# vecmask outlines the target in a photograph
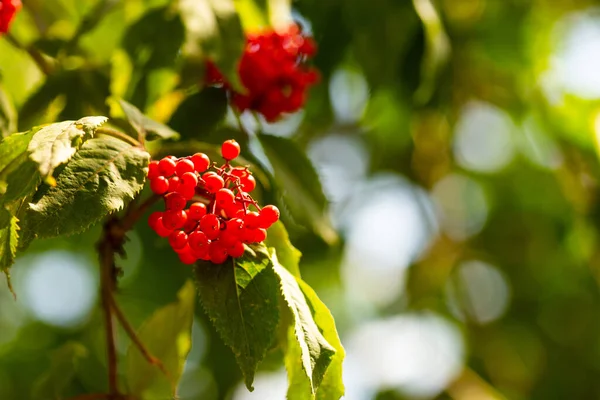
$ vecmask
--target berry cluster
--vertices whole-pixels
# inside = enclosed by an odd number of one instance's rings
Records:
[[[253,110],[262,114],[267,121],[275,121],[284,113],[290,113],[299,110],[304,104],[306,100],[306,93],[309,86],[317,82],[318,74],[316,70],[305,65],[305,61],[316,53],[316,44],[311,38],[303,35],[297,25],[293,24],[284,32],[269,30],[247,36],[245,50],[241,58],[238,70],[241,82],[247,90],[246,93],[238,93],[233,90],[213,63],[209,62],[207,66],[206,81],[213,85],[222,84],[230,91],[232,104],[240,111]]]
[[[4,33],[8,32],[10,26],[16,14],[20,9],[22,5],[20,0],[0,0],[0,33]]]
[[[150,163],[148,175],[151,190],[156,194],[164,197],[166,211],[152,213],[148,221],[151,228],[161,237],[167,237],[171,246],[185,264],[191,264],[199,260],[205,260],[217,264],[225,262],[228,257],[241,257],[244,252],[244,244],[257,243],[264,241],[267,235],[266,230],[279,219],[279,211],[276,206],[268,205],[261,208],[249,194],[256,186],[255,179],[246,167],[234,167],[229,163],[240,154],[240,146],[235,140],[229,140],[222,144],[221,153],[226,162],[220,167],[210,161],[209,157],[203,153],[197,153],[189,157],[177,158],[170,156]]]

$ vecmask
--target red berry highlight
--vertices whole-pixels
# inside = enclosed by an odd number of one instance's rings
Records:
[[[225,160],[230,161],[238,157],[240,153],[240,146],[235,140],[231,139],[226,141],[222,144],[221,151],[222,156]]]

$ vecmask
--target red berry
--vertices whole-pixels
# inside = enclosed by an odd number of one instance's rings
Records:
[[[198,182],[198,178],[196,174],[193,172],[186,172],[181,176],[181,180],[182,184],[190,187],[194,188],[196,187]]]
[[[201,218],[199,224],[200,228],[206,235],[210,240],[215,239],[219,236],[220,232],[220,221],[218,217],[214,214],[207,214]]]
[[[166,211],[162,218],[163,223],[166,228],[171,230],[178,229],[182,228],[185,224],[187,220],[187,213],[183,210],[176,211]]]
[[[253,241],[256,242],[263,242],[267,237],[267,232],[266,230],[262,228],[259,228],[254,231],[254,236]]]
[[[176,163],[173,159],[169,157],[165,157],[159,161],[158,167],[160,172],[162,176],[167,177],[169,177],[175,173],[175,167]]]
[[[255,240],[256,234],[256,229],[245,228],[242,233],[240,237],[240,240],[245,243],[253,243],[257,240]]]
[[[249,175],[246,177],[241,178],[241,182],[240,182],[242,190],[247,193],[250,192],[255,189],[256,185],[256,181],[255,178],[251,175]]]
[[[161,195],[167,192],[169,188],[169,184],[167,180],[162,176],[158,176],[158,177],[150,180],[150,187],[152,191],[153,192],[158,195]]]
[[[207,210],[205,204],[201,202],[196,202],[191,204],[189,209],[188,212],[188,216],[192,219],[197,221],[201,219],[204,215],[206,215]]]
[[[191,249],[190,250],[189,247],[185,250],[187,251],[179,252],[178,255],[181,262],[187,265],[190,265],[196,262],[198,258],[196,256]]]
[[[240,237],[243,232],[244,228],[244,223],[242,219],[240,218],[235,218],[228,220],[226,223],[226,230],[234,234],[235,236]]]
[[[156,226],[158,219],[162,217],[163,214],[164,213],[156,211],[158,212],[153,212],[148,218],[148,224],[150,227],[150,228],[154,230]]]
[[[187,203],[187,201],[182,194],[177,192],[168,193],[164,198],[167,210],[178,211],[184,209]]]
[[[211,193],[214,193],[224,187],[224,182],[223,178],[213,173],[213,174],[206,173],[203,175],[203,179],[205,183],[204,185],[207,191]]]
[[[178,161],[176,165],[175,171],[177,175],[181,178],[185,173],[190,172],[194,172],[194,164],[191,160],[185,159],[181,159],[183,160]]]
[[[8,32],[11,24],[16,14],[20,9],[22,5],[20,0],[0,0],[0,33],[4,33]]]
[[[193,249],[191,250],[197,251],[207,247],[209,243],[209,240],[204,232],[197,230],[189,234],[188,239],[189,246]]]
[[[163,217],[161,216],[156,221],[154,229],[157,234],[162,237],[168,237],[173,231],[173,229],[170,229],[164,226],[163,221]]]
[[[191,157],[191,161],[192,161],[194,165],[195,171],[201,173],[205,171],[209,168],[210,164],[210,160],[208,156],[206,154],[202,153],[196,153]]]
[[[244,220],[244,224],[246,228],[251,229],[255,229],[259,227],[260,226],[259,215],[257,212],[249,212],[245,215]]]
[[[158,177],[159,175],[160,177],[160,172],[158,166],[158,161],[151,161],[149,164],[148,169],[148,173],[147,175],[149,179],[153,179]]]
[[[221,151],[222,156],[225,160],[230,161],[234,159],[239,156],[240,152],[240,146],[235,140],[231,139],[226,141],[222,144]]]
[[[186,210],[186,213],[188,216],[187,220],[182,229],[183,229],[184,232],[188,233],[188,234],[196,229],[198,224],[198,221],[192,219],[189,214],[189,210]]]
[[[178,176],[174,176],[168,179],[169,186],[168,190],[169,192],[173,192],[176,191],[179,186],[180,182],[180,178]]]
[[[228,247],[232,245],[239,240],[238,236],[233,232],[226,229],[226,230],[221,231],[219,238],[219,241],[226,247]]]
[[[236,258],[240,257],[244,254],[245,250],[243,243],[240,241],[236,241],[234,244],[229,247],[228,247],[227,251],[230,256]]]
[[[215,264],[222,264],[227,260],[228,256],[227,248],[217,241],[212,241],[209,246],[209,251],[210,261]]]
[[[215,195],[215,202],[216,200],[218,206],[221,207],[225,207],[233,204],[235,199],[235,195],[234,194],[231,190],[226,188],[222,188],[217,191]]]
[[[191,187],[183,184],[184,183],[180,183],[180,184],[177,188],[177,192],[181,194],[186,200],[191,200],[194,196],[196,192],[195,191],[195,187]]]
[[[188,243],[188,236],[185,232],[181,231],[173,231],[169,236],[169,242],[172,248],[175,249],[181,249],[185,247]]]
[[[259,226],[262,228],[268,228],[277,221],[279,220],[280,214],[279,210],[276,206],[272,205],[267,205],[261,209],[259,216]]]

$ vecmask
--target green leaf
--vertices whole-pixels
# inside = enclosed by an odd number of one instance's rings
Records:
[[[76,342],[68,342],[60,348],[52,352],[50,368],[34,383],[32,391],[32,399],[37,400],[57,400],[65,398],[65,391],[75,376],[80,360],[88,356],[88,351],[84,346]]]
[[[4,272],[9,279],[8,269],[13,264],[17,249],[19,236],[17,231],[19,230],[17,217],[12,215],[8,210],[0,206],[0,271]]]
[[[179,106],[169,121],[169,125],[179,132],[184,139],[196,139],[208,135],[225,117],[227,110],[227,100],[225,90],[218,88],[212,88],[206,87],[202,91],[193,94],[185,99]],[[194,115],[194,119],[189,117]]]
[[[6,193],[7,180],[8,176],[13,172],[19,169],[23,163],[27,161],[27,148],[33,136],[40,128],[35,128],[30,131],[23,133],[15,133],[5,138],[0,141],[0,194]],[[3,197],[0,203],[6,202]]]
[[[40,175],[54,184],[53,171],[60,165],[68,161],[75,153],[83,141],[93,136],[95,130],[108,119],[99,115],[92,117],[86,117],[76,121],[67,121],[51,124],[43,127],[35,133],[28,146],[28,150],[30,154],[30,158],[38,164]]]
[[[344,396],[345,390],[342,378],[342,366],[345,355],[345,351],[338,335],[333,316],[327,307],[319,298],[315,292],[308,284],[303,281],[298,279],[299,285],[312,312],[313,318],[327,342],[335,348],[335,353],[318,389],[316,398],[319,400],[336,400]]]
[[[298,278],[300,277],[299,263],[302,253],[293,246],[289,239],[289,235],[284,225],[281,221],[278,221],[268,229],[268,235],[265,244],[268,248],[274,248],[276,252],[279,262],[283,266],[293,275]]]
[[[270,258],[264,246],[247,248],[243,257],[229,260],[224,264],[216,265],[209,262],[200,263],[194,268],[202,304],[214,326],[226,344],[231,348],[244,375],[247,388],[251,391],[257,365],[262,361],[275,339],[279,316],[278,299],[279,287],[277,279],[270,265]]]
[[[271,251],[271,258],[274,270],[280,281],[282,295],[293,317],[293,335],[288,341],[285,360],[288,371],[290,384],[288,394],[288,399],[303,398],[308,394],[312,395],[316,393],[336,351],[334,347],[327,342],[313,318],[309,305],[295,277],[285,268],[279,262],[275,251]],[[308,385],[304,385],[307,379]]]
[[[159,309],[144,322],[137,335],[140,340],[146,347],[151,355],[159,359],[167,373],[168,377],[155,365],[150,364],[142,355],[135,345],[131,344],[127,352],[126,361],[127,368],[126,377],[130,392],[144,399],[170,398],[175,395],[175,390],[182,375],[185,361],[191,348],[191,331],[194,314],[195,296],[195,289],[192,281],[187,281],[178,293],[178,300]]]
[[[299,147],[291,140],[286,138],[263,134],[258,134],[258,138],[273,168],[274,177],[281,191],[285,202],[293,216],[299,223],[311,228],[327,242],[332,244],[338,240],[337,235],[333,229],[327,216],[327,200],[323,192],[318,175],[310,161]]]
[[[142,188],[146,177],[149,154],[142,149],[111,137],[89,139],[62,170],[58,176],[56,186],[48,189],[31,205],[27,217],[27,227],[40,237],[52,237],[73,234],[84,231],[92,224],[110,214],[123,208],[127,201],[133,199]]]
[[[238,63],[243,53],[246,41],[240,18],[236,11],[234,0],[188,0],[179,2],[180,11],[190,37],[199,43],[203,53],[216,64],[218,68],[224,75],[228,81],[236,90],[241,92],[245,91],[239,79],[238,72]]]
[[[179,134],[167,126],[151,119],[142,113],[138,108],[123,100],[118,101],[127,117],[127,120],[139,135],[149,140],[161,138],[162,139],[179,139]]]

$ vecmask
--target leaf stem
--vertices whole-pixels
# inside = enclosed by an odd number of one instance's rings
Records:
[[[5,33],[4,37],[16,48],[27,52],[38,67],[46,76],[51,75],[53,71],[53,67],[49,64],[42,53],[33,46],[26,46],[24,45],[10,33]]]
[[[119,131],[115,129],[105,127],[101,127],[96,129],[96,134],[102,134],[110,136],[124,141],[136,147],[144,148],[143,147],[142,143],[134,138]]]

